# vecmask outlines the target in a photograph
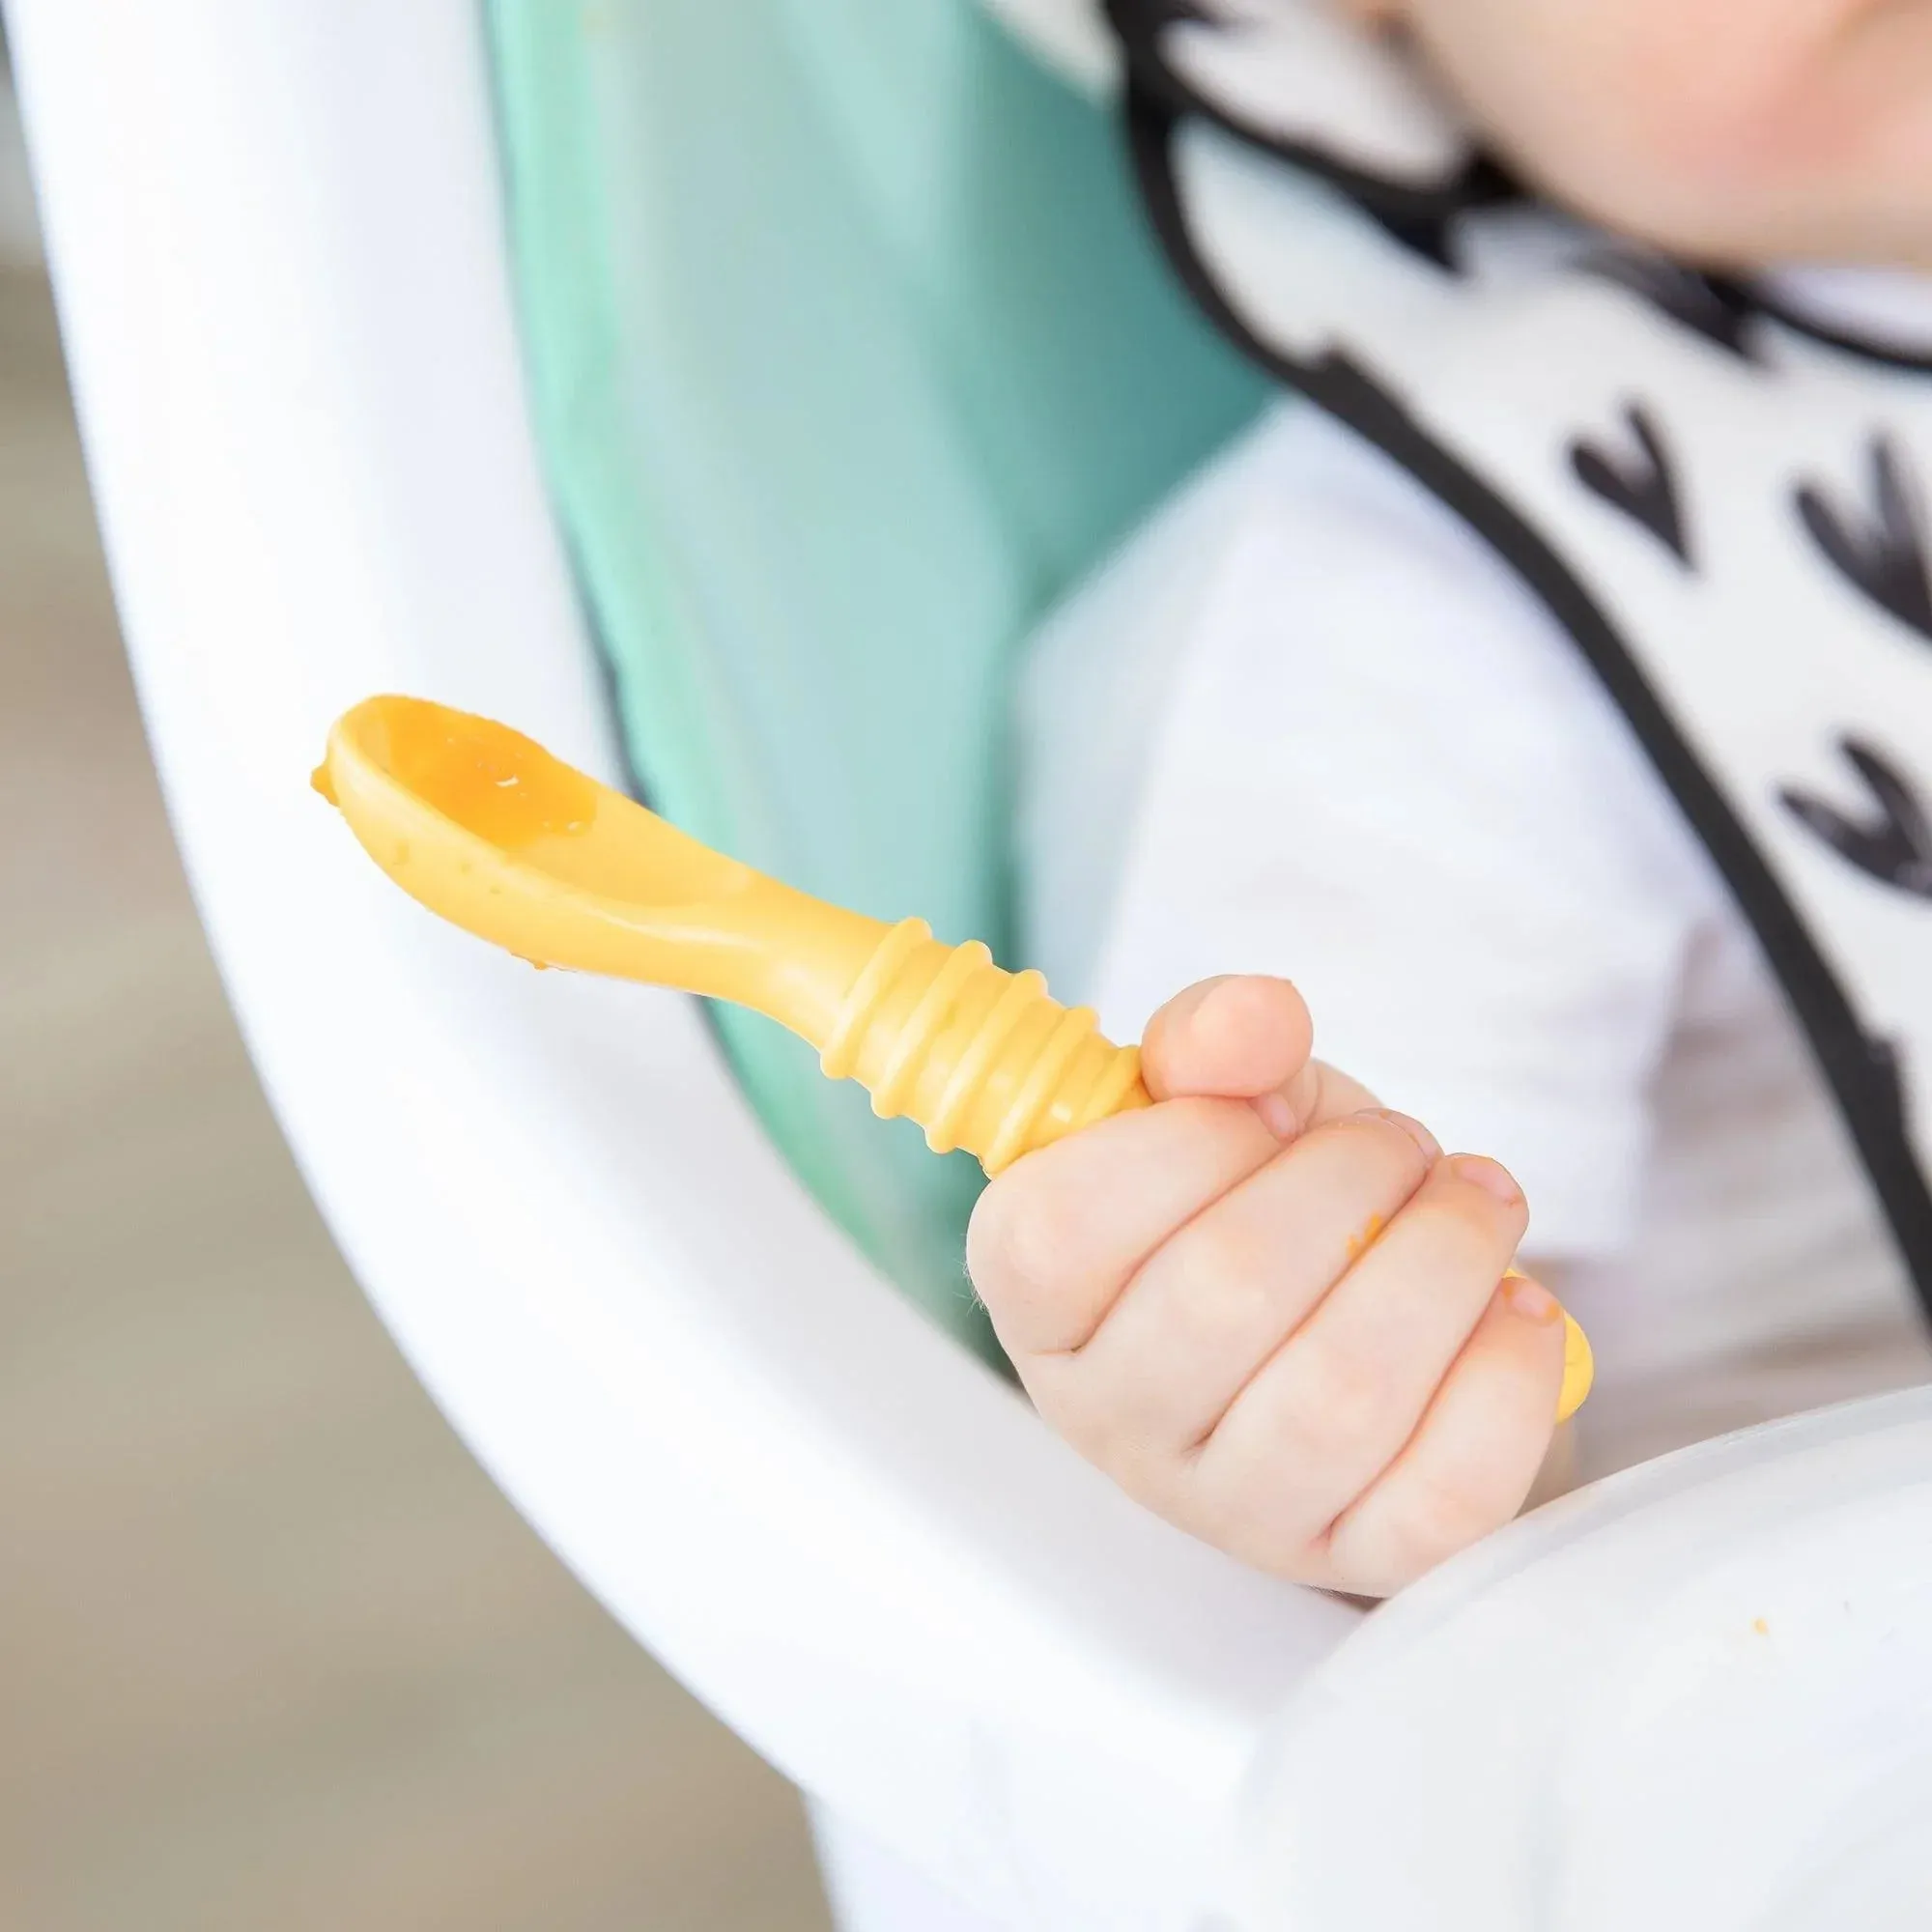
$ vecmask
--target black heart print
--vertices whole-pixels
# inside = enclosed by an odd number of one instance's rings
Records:
[[[1877,809],[1861,819],[1810,794],[1787,787],[1778,794],[1786,809],[1842,857],[1875,879],[1917,896],[1932,900],[1932,810],[1903,773],[1866,742],[1846,737],[1839,750],[1864,781]]]
[[[1804,484],[1794,493],[1797,509],[1810,537],[1838,572],[1873,602],[1926,639],[1932,639],[1932,577],[1928,577],[1922,512],[1902,459],[1888,437],[1878,435],[1869,445],[1873,504],[1872,513],[1840,511],[1817,485]]]
[[[1624,418],[1634,446],[1614,456],[1594,441],[1579,437],[1572,441],[1569,452],[1573,472],[1587,489],[1651,531],[1687,565],[1691,563],[1689,541],[1671,462],[1656,422],[1643,404],[1628,405]]]

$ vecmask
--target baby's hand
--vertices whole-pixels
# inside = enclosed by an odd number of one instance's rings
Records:
[[[1025,1158],[985,1190],[969,1233],[969,1269],[1039,1411],[1091,1460],[1159,1515],[1244,1561],[1299,1581],[1358,1594],[1386,1595],[1516,1515],[1550,1446],[1563,1373],[1564,1326],[1556,1300],[1531,1280],[1505,1277],[1528,1219],[1521,1191],[1494,1161],[1443,1153],[1420,1123],[1378,1108],[1364,1088],[1310,1059],[1311,1022],[1298,993],[1283,980],[1241,978],[1205,981],[1158,1013],[1144,1040],[1144,1071],[1155,1107],[1117,1116]]]

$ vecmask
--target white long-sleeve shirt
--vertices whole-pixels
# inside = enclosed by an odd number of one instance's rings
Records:
[[[1172,992],[1214,972],[1258,971],[1292,977],[1309,999],[1320,1054],[1432,1126],[1446,1147],[1492,1153],[1516,1173],[1532,1206],[1525,1257],[1554,1273],[1598,1350],[1599,1384],[1578,1424],[1586,1476],[1748,1422],[1932,1376],[1932,1358],[1910,1289],[1824,1085],[1743,918],[1615,706],[1554,620],[1463,524],[1382,454],[1311,409],[1289,403],[1267,416],[1188,486],[1048,624],[1031,658],[1019,703],[1020,817],[1028,952],[1063,996],[1093,1000],[1114,1037],[1132,1037]]]

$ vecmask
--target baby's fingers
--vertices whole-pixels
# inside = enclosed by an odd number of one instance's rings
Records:
[[[1308,1009],[1294,986],[1285,980],[1257,976],[1226,976],[1196,983],[1167,1003],[1146,1027],[1142,1048],[1144,1078],[1156,1100],[1189,1094],[1250,1099],[1280,1088],[1296,1076],[1308,1063],[1313,1034]]]
[[[1115,1116],[1030,1154],[990,1183],[975,1208],[966,1242],[969,1275],[991,1315],[1002,1344],[1023,1370],[1031,1358],[1070,1353],[1085,1347],[1145,1261],[1176,1232],[1267,1162],[1281,1145],[1253,1108],[1209,1099],[1189,1099]]]
[[[1346,1588],[1367,1594],[1388,1595],[1514,1518],[1530,1492],[1553,1437],[1564,1373],[1565,1323],[1555,1299],[1537,1283],[1514,1276],[1501,1285],[1404,1451],[1333,1525],[1326,1541],[1330,1568]]]
[[[1142,1046],[1143,1076],[1153,1097],[1210,1096],[1250,1100],[1274,1133],[1285,1139],[1329,1119],[1376,1106],[1367,1089],[1311,1059],[1312,1025],[1306,1005],[1291,981],[1261,976],[1231,976],[1200,982],[1170,1001],[1148,1025]]]
[[[1015,1359],[1074,1353],[1092,1337],[1135,1271],[1169,1236],[1265,1163],[1285,1139],[1311,1122],[1285,1095],[1285,1089],[1311,1079],[1309,1018],[1298,992],[1283,980],[1225,978],[1201,982],[1167,1004],[1150,1024],[1143,1046],[1143,1071],[1152,1096],[1168,1104],[1117,1116],[1033,1153],[999,1178],[981,1198],[969,1230],[968,1271],[992,1316],[1003,1344]]]

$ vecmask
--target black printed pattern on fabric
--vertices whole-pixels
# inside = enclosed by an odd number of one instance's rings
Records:
[[[1767,319],[1783,328],[1870,364],[1919,374],[1932,374],[1932,355],[1869,333],[1838,327],[1778,298],[1761,283],[1723,277],[1719,283],[1726,297],[1750,313]]]
[[[1466,272],[1456,248],[1456,222],[1453,216],[1430,213],[1406,215],[1384,210],[1369,209],[1369,213],[1393,240],[1448,272],[1460,276]]]
[[[1205,0],[1109,0],[1108,11],[1113,25],[1122,37],[1152,37],[1175,25],[1201,24],[1226,31],[1234,25]]]
[[[1223,13],[1208,0],[1102,0],[1102,12],[1124,54],[1132,94],[1171,114],[1200,116],[1240,139],[1338,186],[1392,228],[1399,239],[1451,269],[1447,233],[1438,227],[1463,212],[1525,199],[1524,190],[1493,156],[1473,150],[1434,185],[1397,181],[1368,170],[1321,146],[1285,139],[1246,120],[1226,103],[1201,92],[1167,60],[1162,40],[1171,29],[1196,24],[1231,36],[1264,31],[1257,22]]]
[[[1583,262],[1585,270],[1640,298],[1671,321],[1743,361],[1762,366],[1762,354],[1750,306],[1728,285],[1657,256],[1605,248]]]
[[[1689,567],[1693,567],[1674,466],[1651,411],[1641,404],[1627,405],[1623,417],[1634,446],[1623,452],[1607,452],[1600,443],[1584,438],[1574,439],[1569,448],[1571,467],[1578,481],[1595,495],[1649,529]]]
[[[1840,752],[1863,781],[1877,810],[1860,818],[1809,793],[1788,786],[1778,796],[1787,810],[1840,856],[1875,879],[1912,895],[1932,901],[1932,810],[1900,769],[1866,741],[1849,737],[1840,740]]]
[[[1863,1027],[1843,984],[1753,836],[1685,736],[1605,608],[1565,557],[1524,517],[1418,422],[1375,373],[1338,346],[1304,359],[1257,336],[1195,244],[1180,194],[1174,149],[1179,126],[1189,110],[1168,91],[1148,88],[1131,70],[1124,100],[1127,142],[1137,185],[1154,233],[1177,277],[1212,326],[1252,361],[1375,442],[1509,562],[1575,641],[1611,695],[1746,912],[1810,1040],[1877,1194],[1927,1317],[1932,1320],[1932,1188],[1913,1148],[1897,1052]],[[1651,424],[1648,455],[1662,471],[1662,441]],[[1670,480],[1671,520],[1684,541],[1674,479]],[[1910,847],[1912,821],[1908,812],[1896,835]]]
[[[1800,517],[1814,543],[1841,575],[1870,600],[1927,639],[1932,639],[1932,574],[1928,574],[1923,513],[1900,456],[1889,438],[1881,434],[1869,445],[1874,514],[1840,510],[1818,485],[1800,485],[1794,498]]]

